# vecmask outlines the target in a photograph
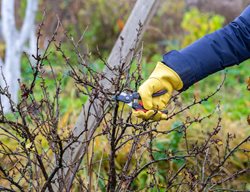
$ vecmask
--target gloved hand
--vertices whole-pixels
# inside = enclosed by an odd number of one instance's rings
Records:
[[[160,110],[163,110],[166,106],[168,102],[171,97],[173,90],[179,90],[183,87],[183,83],[181,79],[177,73],[170,68],[164,64],[160,62],[158,62],[154,70],[147,80],[140,86],[138,91],[142,100],[142,101],[144,108],[148,110],[147,112],[139,111],[133,111],[133,114],[138,117],[144,119],[150,119],[157,120],[166,119],[167,115],[161,112]],[[168,90],[166,91],[168,92],[163,95],[156,97],[152,97],[152,94],[162,90]]]

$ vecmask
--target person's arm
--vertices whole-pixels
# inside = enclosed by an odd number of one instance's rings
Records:
[[[160,110],[164,108],[170,99],[173,90],[185,90],[196,82],[206,77],[211,74],[233,65],[238,64],[247,59],[250,58],[250,5],[242,12],[242,14],[229,24],[221,29],[215,32],[205,36],[187,47],[179,51],[174,50],[164,55],[162,61],[157,64],[153,72],[147,80],[140,86],[138,91],[141,97],[145,109],[150,110],[145,113],[141,111],[134,111],[134,114],[138,117],[146,119],[152,118],[157,120],[166,118],[167,116],[158,111],[157,113],[153,110]],[[164,89],[167,90],[167,94],[157,97],[152,97],[152,94]]]
[[[238,64],[247,59],[250,58],[250,5],[242,12],[243,13],[232,22],[223,28],[211,34],[207,35],[185,48],[179,51],[172,51],[168,53],[163,56],[163,63],[165,64],[175,71],[181,78],[183,82],[184,86],[183,88],[184,90],[195,83],[211,74],[233,65]]]

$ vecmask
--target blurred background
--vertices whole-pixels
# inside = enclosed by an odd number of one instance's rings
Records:
[[[157,61],[160,61],[163,54],[173,49],[181,49],[197,39],[222,27],[234,19],[250,2],[249,0],[223,0],[219,1],[213,0],[162,0],[160,5],[145,34],[143,40],[143,77],[146,78],[152,71]],[[86,1],[80,0],[45,0],[39,2],[35,22],[37,27],[41,23],[45,10],[45,23],[42,29],[43,35],[39,47],[44,49],[50,36],[52,35],[57,25],[59,19],[63,26],[64,30],[69,32],[77,42],[84,32],[84,38],[80,48],[83,53],[92,52],[90,60],[93,66],[101,69],[103,66],[97,53],[97,49],[105,59],[108,56],[133,7],[135,0],[111,0],[107,1],[103,0],[90,0]],[[240,122],[244,122],[249,110],[250,105],[249,94],[246,89],[246,80],[249,75],[249,65],[247,60],[246,63],[241,65],[230,68],[227,72],[227,78],[222,91],[213,99],[220,100],[227,120],[236,124]],[[216,89],[222,80],[223,72],[219,72],[198,83],[183,94],[184,101],[191,99],[190,94],[194,94],[201,97]],[[77,92],[71,91],[71,81],[65,76],[64,84],[66,97],[62,100],[63,111],[67,113],[80,110],[81,102],[71,98],[78,98]],[[23,0],[21,1],[15,1],[15,16],[17,28],[21,28],[25,14],[27,2]],[[26,57],[22,56],[21,61],[21,76],[24,81],[28,81],[32,76]],[[63,29],[57,36],[69,53],[73,49],[67,41]],[[62,67],[63,60],[59,55],[55,55],[53,65],[60,71],[66,69]],[[0,33],[0,57],[4,57],[6,45]],[[216,104],[215,100],[210,100],[203,106],[205,110],[212,110]]]
[[[73,50],[72,45],[67,41],[64,31],[67,31],[76,41],[80,39],[84,32],[83,40],[79,50],[83,53],[91,53],[89,61],[92,65],[101,70],[103,66],[99,56],[100,53],[103,58],[107,58],[133,7],[135,0],[90,0],[86,1],[82,0],[40,0],[36,12],[35,23],[36,29],[44,18],[45,22],[42,28],[42,38],[39,44],[41,50],[45,48],[58,23],[58,18],[64,27],[59,32],[56,39],[60,41],[68,54]],[[143,38],[143,57],[142,61],[143,77],[147,78],[153,69],[157,61],[161,60],[163,54],[174,49],[180,49],[186,46],[207,34],[219,29],[234,19],[250,2],[249,0],[162,0],[160,5],[148,28]],[[227,77],[224,85],[221,91],[211,99],[199,106],[199,110],[195,109],[190,110],[190,114],[205,113],[211,113],[219,102],[221,106],[224,128],[221,137],[223,139],[223,134],[231,133],[236,135],[239,140],[250,133],[247,117],[250,113],[250,93],[247,89],[246,81],[250,74],[249,68],[250,60],[243,63],[244,64],[227,69]],[[63,88],[62,95],[60,100],[62,117],[60,123],[62,127],[65,126],[73,127],[77,117],[81,110],[82,102],[87,99],[79,95],[77,90],[72,90],[73,82],[67,75],[67,69],[63,66],[64,60],[60,55],[54,52],[52,47],[51,53],[53,57],[52,63],[56,73],[63,79]],[[225,73],[225,71],[215,74],[194,85],[182,94],[182,102],[185,103],[192,101],[193,97],[201,98],[215,91],[222,81]],[[15,23],[18,31],[22,28],[26,11],[27,1],[23,0],[15,1]],[[28,82],[32,80],[32,72],[27,61],[28,58],[22,55],[20,59],[21,67],[21,77],[24,82]],[[6,55],[6,42],[4,38],[4,31],[0,30],[0,56],[4,63]],[[213,118],[203,127],[193,128],[193,137],[201,135],[204,129],[213,123]],[[48,71],[47,77],[48,89],[54,91],[53,79]],[[241,167],[242,157],[235,157],[233,165]],[[0,29],[2,29],[3,21],[0,19]]]

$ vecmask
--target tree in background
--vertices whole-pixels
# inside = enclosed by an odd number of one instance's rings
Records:
[[[17,102],[18,100],[18,95],[19,85],[18,80],[21,76],[21,72],[20,65],[21,57],[24,51],[30,55],[30,60],[32,64],[32,55],[35,51],[36,47],[35,22],[35,18],[38,7],[38,0],[27,0],[24,21],[19,31],[16,26],[15,9],[15,0],[2,0],[1,7],[1,31],[5,45],[5,50],[4,59],[0,58],[1,73],[0,82],[2,87],[6,87],[11,95],[12,101]],[[9,101],[1,90],[1,98],[5,113],[10,111],[10,105]]]

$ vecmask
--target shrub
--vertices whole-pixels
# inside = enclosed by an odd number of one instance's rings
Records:
[[[202,13],[196,8],[192,8],[184,14],[183,20],[181,24],[182,28],[186,31],[186,33],[183,40],[183,46],[186,46],[192,43],[196,40],[206,35],[207,34],[211,33],[218,29],[220,29],[223,25],[224,21],[224,17],[216,14],[208,13]]]

